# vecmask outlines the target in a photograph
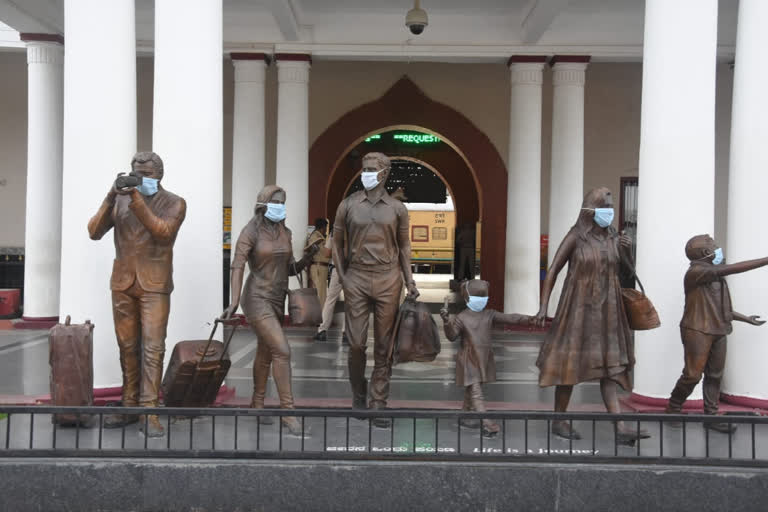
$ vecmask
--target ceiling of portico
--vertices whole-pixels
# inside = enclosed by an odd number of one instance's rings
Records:
[[[405,14],[413,5],[413,0],[223,0],[224,51],[251,50],[271,52],[309,52],[316,59],[456,60],[483,61],[503,59],[512,54],[589,54],[596,60],[638,60],[642,55],[644,0],[421,0],[421,7],[429,14],[429,25],[421,36],[413,36],[404,25]],[[20,32],[64,33],[64,0],[0,0],[0,21]],[[732,56],[736,30],[737,0],[719,0],[719,56],[726,58]],[[154,0],[135,0],[137,45],[139,52],[151,54],[154,40]],[[13,46],[13,38],[0,31],[0,46]]]

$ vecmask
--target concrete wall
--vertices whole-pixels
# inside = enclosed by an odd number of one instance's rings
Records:
[[[0,247],[23,247],[25,242],[25,226],[27,139],[27,65],[25,52],[0,52]]]
[[[578,464],[406,462],[394,461],[358,462],[282,461],[128,460],[6,459],[0,465],[0,506],[3,510],[24,511],[65,510],[138,511],[264,510],[297,511],[355,510],[360,512],[385,510],[456,511],[534,510],[567,512],[588,510],[671,511],[764,510],[768,475],[764,469]]]
[[[509,72],[504,64],[460,64],[436,63],[315,61],[310,72],[309,138],[311,143],[336,120],[350,110],[381,97],[402,75],[407,75],[432,99],[451,106],[465,116],[487,135],[504,162],[508,161],[509,103]],[[619,178],[625,176],[636,176],[638,163],[642,64],[638,63],[591,63],[586,72],[585,101],[585,191],[606,184],[619,198]],[[3,114],[0,118],[0,178],[8,182],[0,187],[0,218],[12,218],[24,210],[26,159],[26,58],[23,52],[0,53],[0,107]],[[715,236],[724,244],[732,78],[732,72],[726,64],[718,66],[717,83],[716,154],[716,205]],[[138,125],[138,149],[150,149],[152,145],[153,58],[140,56],[137,65]],[[542,169],[542,229],[547,227],[551,141],[552,93],[551,73],[548,66],[544,74],[543,98]],[[224,62],[224,205],[231,205],[231,177],[234,74],[230,60]],[[277,99],[277,72],[274,64],[267,69],[266,87],[266,178],[268,183],[275,181],[275,163]],[[0,246],[24,246],[24,227],[22,222],[0,222]],[[169,168],[167,172],[184,172]]]

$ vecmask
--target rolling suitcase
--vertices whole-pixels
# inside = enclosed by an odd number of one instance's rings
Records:
[[[49,330],[49,352],[51,404],[58,406],[93,406],[93,333],[94,325],[88,320],[83,324],[72,325],[70,316],[67,316],[64,324],[57,324]],[[54,414],[51,421],[62,426],[88,425],[90,421],[90,416],[70,414]]]
[[[231,364],[227,351],[235,330],[240,321],[240,318],[223,319],[217,318],[208,340],[199,340],[181,341],[175,345],[162,385],[165,407],[207,407],[212,405],[216,397]],[[219,323],[234,326],[225,343],[213,339]]]

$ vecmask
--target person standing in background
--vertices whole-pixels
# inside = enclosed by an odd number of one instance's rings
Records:
[[[328,286],[328,268],[331,257],[331,250],[324,247],[326,244],[326,234],[328,223],[327,219],[317,218],[314,223],[315,229],[311,232],[307,238],[304,249],[304,254],[308,254],[316,244],[319,249],[315,252],[312,258],[308,272],[310,286],[317,290],[318,298],[321,305],[325,303]]]

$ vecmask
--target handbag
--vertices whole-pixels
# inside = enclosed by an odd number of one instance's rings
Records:
[[[635,330],[650,330],[660,326],[660,320],[657,312],[650,299],[646,296],[643,285],[637,275],[634,267],[630,262],[625,261],[631,269],[634,277],[640,287],[640,291],[633,288],[622,288],[621,291],[625,311],[630,329]]]
[[[441,349],[439,333],[436,323],[426,304],[407,298],[400,307],[393,333],[394,339],[390,348],[390,356],[393,356],[394,364],[409,362],[430,362],[435,360]]]
[[[288,307],[291,326],[310,327],[316,327],[322,323],[322,308],[315,288],[305,288],[300,273],[296,271],[296,267],[294,262],[294,271],[300,284],[300,288],[288,291]]]

